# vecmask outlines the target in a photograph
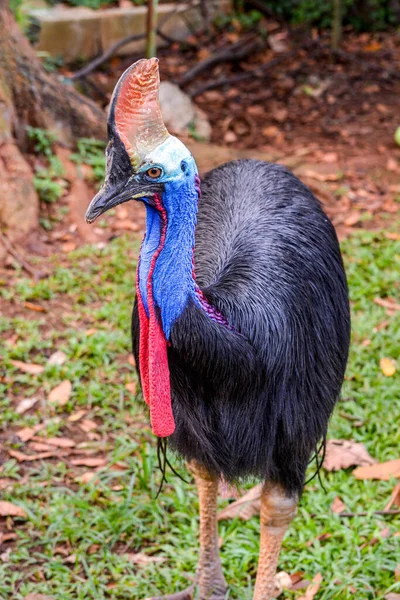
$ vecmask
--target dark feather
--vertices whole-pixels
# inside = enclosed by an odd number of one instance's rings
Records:
[[[348,355],[350,324],[347,285],[338,243],[334,228],[311,191],[286,169],[280,166],[251,160],[243,160],[228,163],[208,173],[202,183],[196,232],[195,267],[197,282],[208,300],[227,320],[234,331],[214,321],[191,300],[172,328],[169,360],[176,431],[170,439],[171,446],[187,459],[195,459],[230,481],[245,477],[253,476],[279,483],[289,492],[302,490],[307,464],[319,441],[325,437],[329,418],[340,393]],[[135,354],[138,362],[138,317],[134,309],[132,329]]]

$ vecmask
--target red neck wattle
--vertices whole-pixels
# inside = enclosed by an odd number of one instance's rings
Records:
[[[164,246],[167,222],[166,212],[159,198],[155,198],[161,215],[162,225],[159,245],[152,258],[146,287],[147,291],[147,298],[148,314],[147,314],[140,291],[139,282],[139,276],[137,276],[137,293],[140,331],[139,350],[139,367],[143,394],[145,401],[150,406],[150,416],[153,433],[159,437],[168,437],[175,431],[175,423],[172,410],[170,383],[170,376],[167,352],[167,343],[154,302],[152,283],[153,274],[156,261]]]

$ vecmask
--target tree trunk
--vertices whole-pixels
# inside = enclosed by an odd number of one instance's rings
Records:
[[[0,0],[0,227],[4,230],[9,240],[18,242],[20,238],[25,237],[38,226],[39,203],[33,184],[33,174],[29,165],[21,153],[27,148],[26,126],[32,126],[50,130],[56,133],[58,141],[69,145],[79,137],[95,137],[104,140],[106,133],[106,119],[102,110],[92,101],[76,92],[72,86],[64,85],[56,75],[47,73],[27,40],[21,32],[9,9],[7,0]],[[4,255],[4,248],[0,248],[0,260]]]
[[[7,0],[0,0],[0,142],[13,136],[23,148],[26,135],[25,130],[26,125],[50,129],[58,134],[61,141],[71,143],[79,137],[90,137],[105,138],[105,120],[103,111],[93,102],[78,93],[71,87],[63,84],[56,76],[45,71],[27,39],[22,34],[9,9]]]

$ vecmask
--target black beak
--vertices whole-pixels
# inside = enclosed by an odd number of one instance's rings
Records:
[[[134,180],[129,180],[117,185],[112,185],[107,181],[92,200],[87,210],[85,217],[86,222],[92,223],[102,214],[108,210],[118,205],[128,201],[134,198],[139,199],[155,195],[151,185],[147,186]]]

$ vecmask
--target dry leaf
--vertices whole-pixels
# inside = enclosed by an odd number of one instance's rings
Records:
[[[17,431],[16,434],[22,442],[24,442],[28,441],[34,437],[35,435],[43,426],[44,425],[40,424],[33,427],[29,427],[21,428],[23,429]]]
[[[394,593],[392,592],[384,596],[385,600],[400,600],[400,594],[398,593]]]
[[[396,371],[396,365],[394,360],[390,358],[383,357],[380,361],[380,365],[382,372],[386,377],[390,377],[394,375]]]
[[[343,222],[344,225],[349,227],[353,226],[357,223],[358,223],[362,215],[363,214],[359,211],[351,211],[348,216],[347,216]]]
[[[308,587],[306,591],[304,596],[302,596],[297,600],[313,600],[318,592],[322,581],[322,576],[319,572],[313,579],[312,582]]]
[[[57,447],[58,448],[71,448],[75,446],[75,442],[72,439],[63,437],[54,437],[50,438],[38,438],[34,441],[38,441],[48,445]]]
[[[143,553],[128,553],[124,555],[129,561],[135,563],[133,564],[146,565],[152,563],[161,563],[166,561],[165,557],[147,555]]]
[[[68,417],[68,421],[70,422],[74,422],[78,421],[83,417],[86,415],[87,411],[85,410],[80,410],[73,413]]]
[[[369,454],[363,444],[355,442],[351,440],[337,440],[333,439],[327,441],[326,448],[326,452],[323,467],[329,471],[334,471],[342,469],[346,469],[352,466],[358,466],[371,465],[376,462]]]
[[[29,442],[29,448],[36,452],[44,452],[51,451],[53,450],[51,446],[45,443],[44,443],[33,441]]]
[[[98,457],[81,457],[83,458],[79,458],[71,460],[71,464],[72,464],[76,466],[99,467],[106,465],[107,462],[106,459]]]
[[[137,390],[137,384],[136,382],[133,382],[125,384],[125,388],[131,393],[134,395],[136,394]]]
[[[16,517],[27,518],[26,512],[19,506],[15,505],[10,502],[6,501],[0,501],[0,516],[3,517],[9,517],[7,516]]]
[[[86,472],[76,478],[76,480],[84,484],[86,484],[93,480],[93,479],[97,478],[97,474],[95,472],[91,471],[90,472]]]
[[[86,433],[87,433],[97,428],[98,426],[96,422],[90,419],[84,419],[79,425],[80,428]]]
[[[58,404],[56,405],[62,406],[66,405],[70,397],[72,390],[72,385],[69,380],[65,380],[57,386],[51,390],[48,396],[48,401],[53,404]]]
[[[10,361],[13,366],[26,373],[33,374],[38,374],[42,373],[45,369],[46,368],[42,365],[35,364],[31,363],[25,363],[21,361],[17,360],[12,360]]]
[[[38,454],[28,455],[18,451],[14,450],[9,450],[8,452],[10,456],[14,458],[19,462],[30,462],[47,458],[49,458],[54,456],[54,452],[53,451],[49,452],[43,452]]]
[[[37,304],[35,304],[27,301],[25,302],[24,303],[24,307],[30,310],[38,312],[42,312],[44,313],[48,312],[47,309]]]
[[[33,407],[38,401],[38,398],[32,397],[30,398],[26,398],[19,402],[15,410],[16,414],[23,414]]]
[[[358,479],[362,480],[365,479],[369,479],[388,480],[392,477],[400,477],[400,459],[396,459],[381,463],[377,463],[372,465],[360,467],[354,470],[352,474]]]
[[[377,297],[378,298],[374,298],[374,303],[385,308],[390,309],[388,310],[400,311],[400,305],[393,301],[392,300],[379,298]]]
[[[218,520],[231,519],[238,517],[243,520],[247,520],[259,513],[261,504],[261,498],[262,484],[259,484],[251,489],[243,496],[220,511],[218,515]]]
[[[387,511],[391,509],[393,505],[400,507],[400,483],[398,483],[394,488],[390,498],[387,504],[383,510]]]
[[[49,357],[48,362],[49,365],[55,365],[60,366],[64,364],[67,359],[67,357],[65,353],[61,351],[56,351]]]
[[[331,509],[333,513],[339,514],[345,511],[346,509],[346,507],[342,500],[341,500],[337,495],[331,505]]]

